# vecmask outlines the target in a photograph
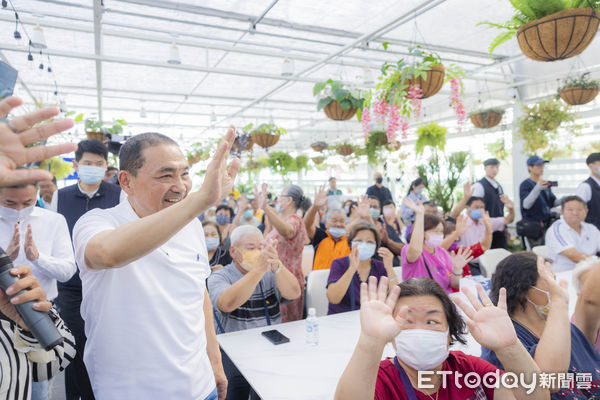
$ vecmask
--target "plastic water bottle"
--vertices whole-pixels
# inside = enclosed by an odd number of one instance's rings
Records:
[[[316,316],[316,308],[309,308],[308,312],[308,316],[306,320],[306,344],[312,346],[318,346],[319,342],[319,327],[318,322]]]

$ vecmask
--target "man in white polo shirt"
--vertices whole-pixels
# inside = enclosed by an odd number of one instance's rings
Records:
[[[546,244],[548,257],[553,261],[553,268],[555,272],[567,271],[573,269],[577,263],[597,254],[600,250],[600,232],[594,225],[584,222],[587,214],[587,205],[582,199],[577,196],[567,196],[562,200],[561,207],[562,218],[551,225],[546,234]]]
[[[231,126],[208,167],[202,188],[190,194],[192,184],[187,161],[177,144],[169,137],[156,133],[148,133],[134,136],[121,147],[119,158],[120,163],[119,182],[129,198],[113,208],[91,210],[78,220],[74,228],[73,241],[83,287],[82,315],[85,321],[85,332],[88,339],[85,348],[84,358],[96,400],[143,399],[218,399],[224,399],[227,385],[213,323],[212,307],[206,291],[205,279],[209,276],[210,270],[202,227],[197,217],[230,191],[239,166],[239,160],[235,159],[227,170],[227,159],[236,131]]]

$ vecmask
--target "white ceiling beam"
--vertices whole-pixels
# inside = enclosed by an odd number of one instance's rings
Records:
[[[102,43],[102,0],[93,0],[94,40],[94,46],[96,58],[95,61],[96,77],[97,99],[97,107],[99,120],[102,120],[102,60],[101,58],[103,54]]]

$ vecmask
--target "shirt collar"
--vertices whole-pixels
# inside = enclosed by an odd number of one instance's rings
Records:
[[[600,180],[598,180],[595,176],[591,175],[590,176],[600,187]]]
[[[97,192],[98,192],[102,184],[102,182],[95,191],[89,194],[83,190],[81,186],[80,187],[80,183],[78,180],[77,186],[80,192],[84,195],[90,198],[94,197]]]
[[[489,178],[490,177],[485,176],[485,178],[493,187],[497,189],[499,185],[496,181]]]

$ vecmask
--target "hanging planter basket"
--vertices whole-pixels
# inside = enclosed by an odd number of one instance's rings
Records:
[[[312,160],[316,165],[320,165],[321,164],[325,161],[325,157],[323,156],[316,156],[318,157],[313,157]]]
[[[196,154],[188,156],[187,159],[188,163],[190,166],[195,164],[202,160],[202,153],[196,153]]]
[[[250,151],[253,149],[254,141],[253,136],[249,136],[245,146],[239,150]],[[240,139],[236,137],[232,147],[232,151],[234,151],[234,152],[241,147],[241,143]]]
[[[569,87],[566,87],[561,90],[559,94],[561,98],[565,102],[570,105],[581,105],[589,103],[595,99],[599,92],[599,88],[586,88],[578,86],[573,86]]]
[[[501,121],[503,114],[504,113],[499,111],[493,110],[484,111],[470,116],[470,120],[476,128],[482,129],[486,129],[494,127],[498,125]]]
[[[517,31],[517,39],[522,52],[529,58],[538,61],[553,61],[566,59],[581,54],[589,45],[597,32],[600,20],[600,14],[591,8],[575,8],[561,11],[524,25]]]
[[[102,132],[90,131],[86,131],[86,135],[88,139],[93,139],[101,141],[104,141],[105,137],[104,133]]]
[[[252,133],[253,144],[254,143],[265,149],[266,149],[275,145],[279,141],[280,135],[278,135],[262,132]]]
[[[408,86],[418,85],[421,89],[422,93],[421,100],[432,96],[438,93],[442,87],[444,82],[445,72],[444,66],[440,65],[434,65],[431,69],[427,71],[426,80],[419,76],[415,79],[408,79],[407,82]]]
[[[318,141],[311,144],[312,149],[317,152],[322,152],[327,149],[328,146],[327,143],[326,143],[322,141]]]
[[[346,110],[343,110],[340,104],[336,100],[332,100],[326,107],[325,105],[324,111],[327,117],[333,120],[344,121],[353,118],[357,111],[357,109],[352,107]]]
[[[379,147],[388,145],[387,132],[382,130],[381,131],[375,130],[369,132],[370,136],[367,139],[368,142],[373,141],[373,144]]]
[[[349,145],[341,145],[337,150],[338,154],[343,155],[341,156],[346,156],[350,155],[354,153],[354,149],[353,146]]]

